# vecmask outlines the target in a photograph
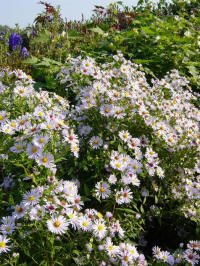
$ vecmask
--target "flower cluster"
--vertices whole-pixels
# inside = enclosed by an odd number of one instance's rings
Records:
[[[167,251],[162,251],[160,248],[155,246],[153,249],[153,254],[155,258],[159,261],[161,261],[169,265],[173,265],[182,263],[192,265],[196,265],[199,263],[200,255],[200,241],[192,241],[192,240],[187,244],[187,248],[186,249],[182,248],[184,247],[183,243],[180,244],[180,248],[176,250],[173,254],[169,254],[171,253]]]
[[[20,35],[16,33],[12,33],[10,36],[9,41],[10,49],[13,51],[23,43],[21,42],[23,42],[21,37]]]
[[[176,231],[184,230],[184,226],[198,225],[200,221],[199,204],[200,197],[199,174],[200,137],[199,132],[200,110],[193,104],[199,97],[191,92],[187,80],[175,70],[169,73],[161,80],[152,80],[150,85],[139,66],[125,59],[119,52],[105,63],[98,63],[92,58],[69,58],[57,77],[61,84],[66,87],[66,95],[73,91],[70,99],[40,89],[36,92],[32,78],[20,70],[11,71],[5,70],[1,72],[0,95],[1,106],[0,111],[0,163],[3,180],[1,186],[6,207],[1,219],[0,232],[0,253],[8,253],[10,249],[17,251],[18,232],[22,232],[24,238],[38,232],[47,232],[47,237],[56,235],[56,239],[63,243],[66,236],[71,235],[73,244],[80,241],[76,247],[82,264],[89,265],[89,260],[94,259],[100,265],[110,264],[127,265],[146,265],[146,261],[137,244],[142,247],[149,244],[144,237],[154,220],[165,223],[165,217],[174,218],[173,225]],[[157,246],[153,249],[154,259],[171,265],[182,263],[198,264],[199,259],[198,250],[199,243],[188,238],[187,249],[173,252],[163,251]],[[179,236],[183,242],[187,243],[183,236]]]
[[[10,240],[15,231],[23,230],[23,218],[28,219],[30,224],[34,222],[42,224],[46,229],[52,233],[59,235],[65,234],[67,230],[78,230],[82,233],[90,232],[93,237],[99,242],[99,248],[100,252],[105,253],[112,262],[119,262],[120,260],[121,265],[128,265],[134,262],[139,262],[141,258],[135,246],[130,244],[122,243],[115,245],[113,241],[117,235],[121,238],[124,236],[124,232],[120,225],[118,220],[114,220],[111,213],[107,213],[105,217],[99,212],[94,209],[88,209],[82,210],[84,204],[81,198],[78,194],[77,182],[60,180],[62,181],[58,181],[54,178],[50,178],[50,182],[46,187],[42,186],[32,189],[24,194],[22,202],[12,207],[13,210],[11,215],[9,216],[2,217],[1,221],[0,230],[2,235],[0,235],[0,253],[8,252],[11,249]],[[30,231],[29,234],[33,233],[35,231]]]

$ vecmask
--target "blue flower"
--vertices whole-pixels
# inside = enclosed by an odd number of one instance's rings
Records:
[[[23,41],[22,40],[20,36],[21,35],[15,34],[17,33],[12,33],[10,36],[9,42],[10,48],[13,52],[17,47],[21,45]]]
[[[28,55],[28,51],[26,47],[23,47],[21,51],[22,56],[27,57],[28,57],[29,53]]]

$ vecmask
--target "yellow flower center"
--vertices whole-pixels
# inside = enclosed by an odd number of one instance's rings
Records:
[[[48,162],[48,158],[46,157],[45,156],[42,160],[43,163],[47,163]]]
[[[78,147],[76,146],[74,147],[73,148],[74,151],[78,151]]]
[[[83,226],[86,227],[87,227],[87,222],[83,222]]]
[[[22,89],[20,89],[20,93],[24,93],[24,90]]]
[[[16,148],[18,150],[22,149],[21,148],[21,145],[17,145]]]
[[[103,225],[99,225],[98,227],[99,231],[102,231],[103,229]]]
[[[54,222],[54,226],[57,227],[61,226],[60,225],[60,223],[61,222],[58,221]]]
[[[33,153],[37,152],[37,148],[35,147],[33,147],[32,150]]]
[[[128,256],[125,256],[124,259],[125,262],[128,262],[129,258],[128,260]]]
[[[104,187],[100,187],[100,191],[102,194],[105,190],[105,188]]]
[[[6,245],[6,243],[4,242],[0,242],[0,248],[4,248]]]
[[[44,138],[42,138],[38,141],[41,143],[44,143]]]
[[[96,145],[100,142],[98,140],[94,140],[93,144],[94,143]]]
[[[4,118],[1,114],[0,116],[0,120],[3,120]]]
[[[16,124],[15,123],[11,123],[11,124],[12,127],[16,127]]]
[[[32,195],[30,197],[29,195],[29,200],[32,201],[36,198]]]
[[[113,246],[109,246],[109,250],[113,251],[112,250],[115,248]]]
[[[119,168],[121,165],[120,163],[117,163],[116,166],[117,167]]]
[[[9,232],[11,230],[10,227],[8,227],[4,230],[7,232]]]

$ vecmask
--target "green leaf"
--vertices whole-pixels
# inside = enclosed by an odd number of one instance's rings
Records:
[[[42,30],[37,37],[32,40],[31,43],[31,44],[44,43],[48,43],[50,40],[51,34],[50,32],[46,30]]]
[[[104,34],[104,32],[101,28],[97,27],[96,28],[88,29],[91,31],[99,34],[102,35]]]

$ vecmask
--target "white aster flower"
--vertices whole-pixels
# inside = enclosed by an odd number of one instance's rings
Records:
[[[65,217],[61,215],[57,217],[52,217],[52,219],[47,221],[47,226],[49,231],[56,234],[64,234],[65,232],[68,228],[68,222],[65,218]]]

